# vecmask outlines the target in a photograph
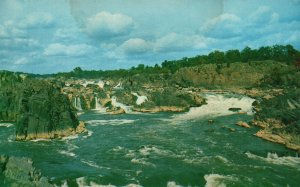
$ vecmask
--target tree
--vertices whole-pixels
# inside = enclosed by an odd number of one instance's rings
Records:
[[[217,50],[213,52],[211,52],[208,56],[209,60],[213,63],[217,64],[221,64],[225,62],[225,56],[224,52],[222,52]]]
[[[145,65],[143,64],[139,64],[136,69],[139,70],[144,70],[145,69]]]
[[[82,72],[82,71],[81,67],[77,67],[73,69],[73,71],[74,73],[78,73]]]
[[[247,46],[247,47],[244,48],[241,52],[241,58],[243,62],[247,62],[253,59],[252,49],[251,48]]]
[[[227,63],[237,62],[241,61],[241,55],[239,50],[228,50],[225,54],[225,58]]]

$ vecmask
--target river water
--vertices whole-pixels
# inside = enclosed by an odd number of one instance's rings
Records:
[[[234,125],[238,121],[250,121],[253,117],[251,110],[252,99],[239,96],[207,95],[208,104],[198,108],[192,108],[189,112],[180,114],[168,113],[145,114],[137,113],[118,115],[109,115],[94,111],[87,111],[79,117],[87,123],[88,133],[63,139],[63,140],[19,142],[14,141],[15,126],[7,124],[0,124],[0,154],[29,157],[33,159],[35,166],[57,186],[151,186],[155,187],[166,186],[170,187],[177,186],[206,186],[210,187],[221,186],[300,186],[300,161],[295,152],[288,150],[281,145],[267,142],[252,135],[259,130],[255,127],[248,129]],[[228,111],[228,107],[238,107],[248,114],[239,114]],[[213,119],[213,124],[207,121]]]

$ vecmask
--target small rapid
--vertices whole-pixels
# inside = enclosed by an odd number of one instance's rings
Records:
[[[255,100],[249,97],[243,96],[232,95],[216,94],[207,94],[203,95],[206,100],[206,104],[199,107],[193,107],[186,113],[178,115],[175,115],[174,119],[177,120],[189,120],[197,118],[223,116],[235,114],[237,112],[231,111],[228,109],[234,108],[238,109],[240,113],[244,113],[250,115],[254,114],[253,113],[252,108],[252,104]]]

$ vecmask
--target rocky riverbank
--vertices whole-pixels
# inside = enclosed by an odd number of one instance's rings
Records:
[[[300,139],[299,135],[291,134],[293,133],[288,133],[284,131],[285,125],[281,122],[275,119],[268,119],[265,121],[257,121],[255,120],[251,123],[254,125],[263,128],[256,133],[254,135],[265,140],[284,145],[288,148],[296,151],[300,154]]]
[[[46,177],[42,176],[42,174],[33,166],[33,162],[31,159],[22,157],[16,157],[12,156],[10,157],[2,155],[0,155],[0,186],[12,186],[33,187],[53,187],[53,186]]]
[[[81,132],[83,127],[81,124],[79,128],[79,123],[74,109],[65,95],[61,93],[61,86],[60,82],[55,82],[30,78],[26,78],[14,73],[8,72],[0,72],[0,83],[1,87],[0,94],[0,121],[8,121],[15,122],[16,126],[16,140],[29,140],[41,138],[58,138],[71,135]]]

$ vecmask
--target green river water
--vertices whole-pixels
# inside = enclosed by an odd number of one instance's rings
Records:
[[[195,108],[189,112],[180,114],[168,113],[144,114],[137,113],[117,115],[111,115],[100,113],[96,111],[87,111],[79,117],[87,123],[88,133],[66,138],[62,140],[18,142],[14,141],[15,126],[0,125],[0,154],[32,158],[35,167],[41,171],[43,175],[48,177],[52,183],[58,186],[151,186],[155,187],[166,186],[170,187],[177,186],[293,186],[300,186],[300,161],[295,152],[289,150],[281,145],[267,142],[252,135],[259,130],[255,127],[248,129],[234,125],[238,120],[249,121],[254,117],[249,113],[244,115],[225,112],[221,111],[228,107],[225,103],[229,103],[233,106],[239,106],[238,101],[247,111],[251,103],[249,98],[233,98],[226,96],[212,96],[208,101],[209,105],[201,109]],[[208,123],[208,119],[213,119],[214,123]]]

